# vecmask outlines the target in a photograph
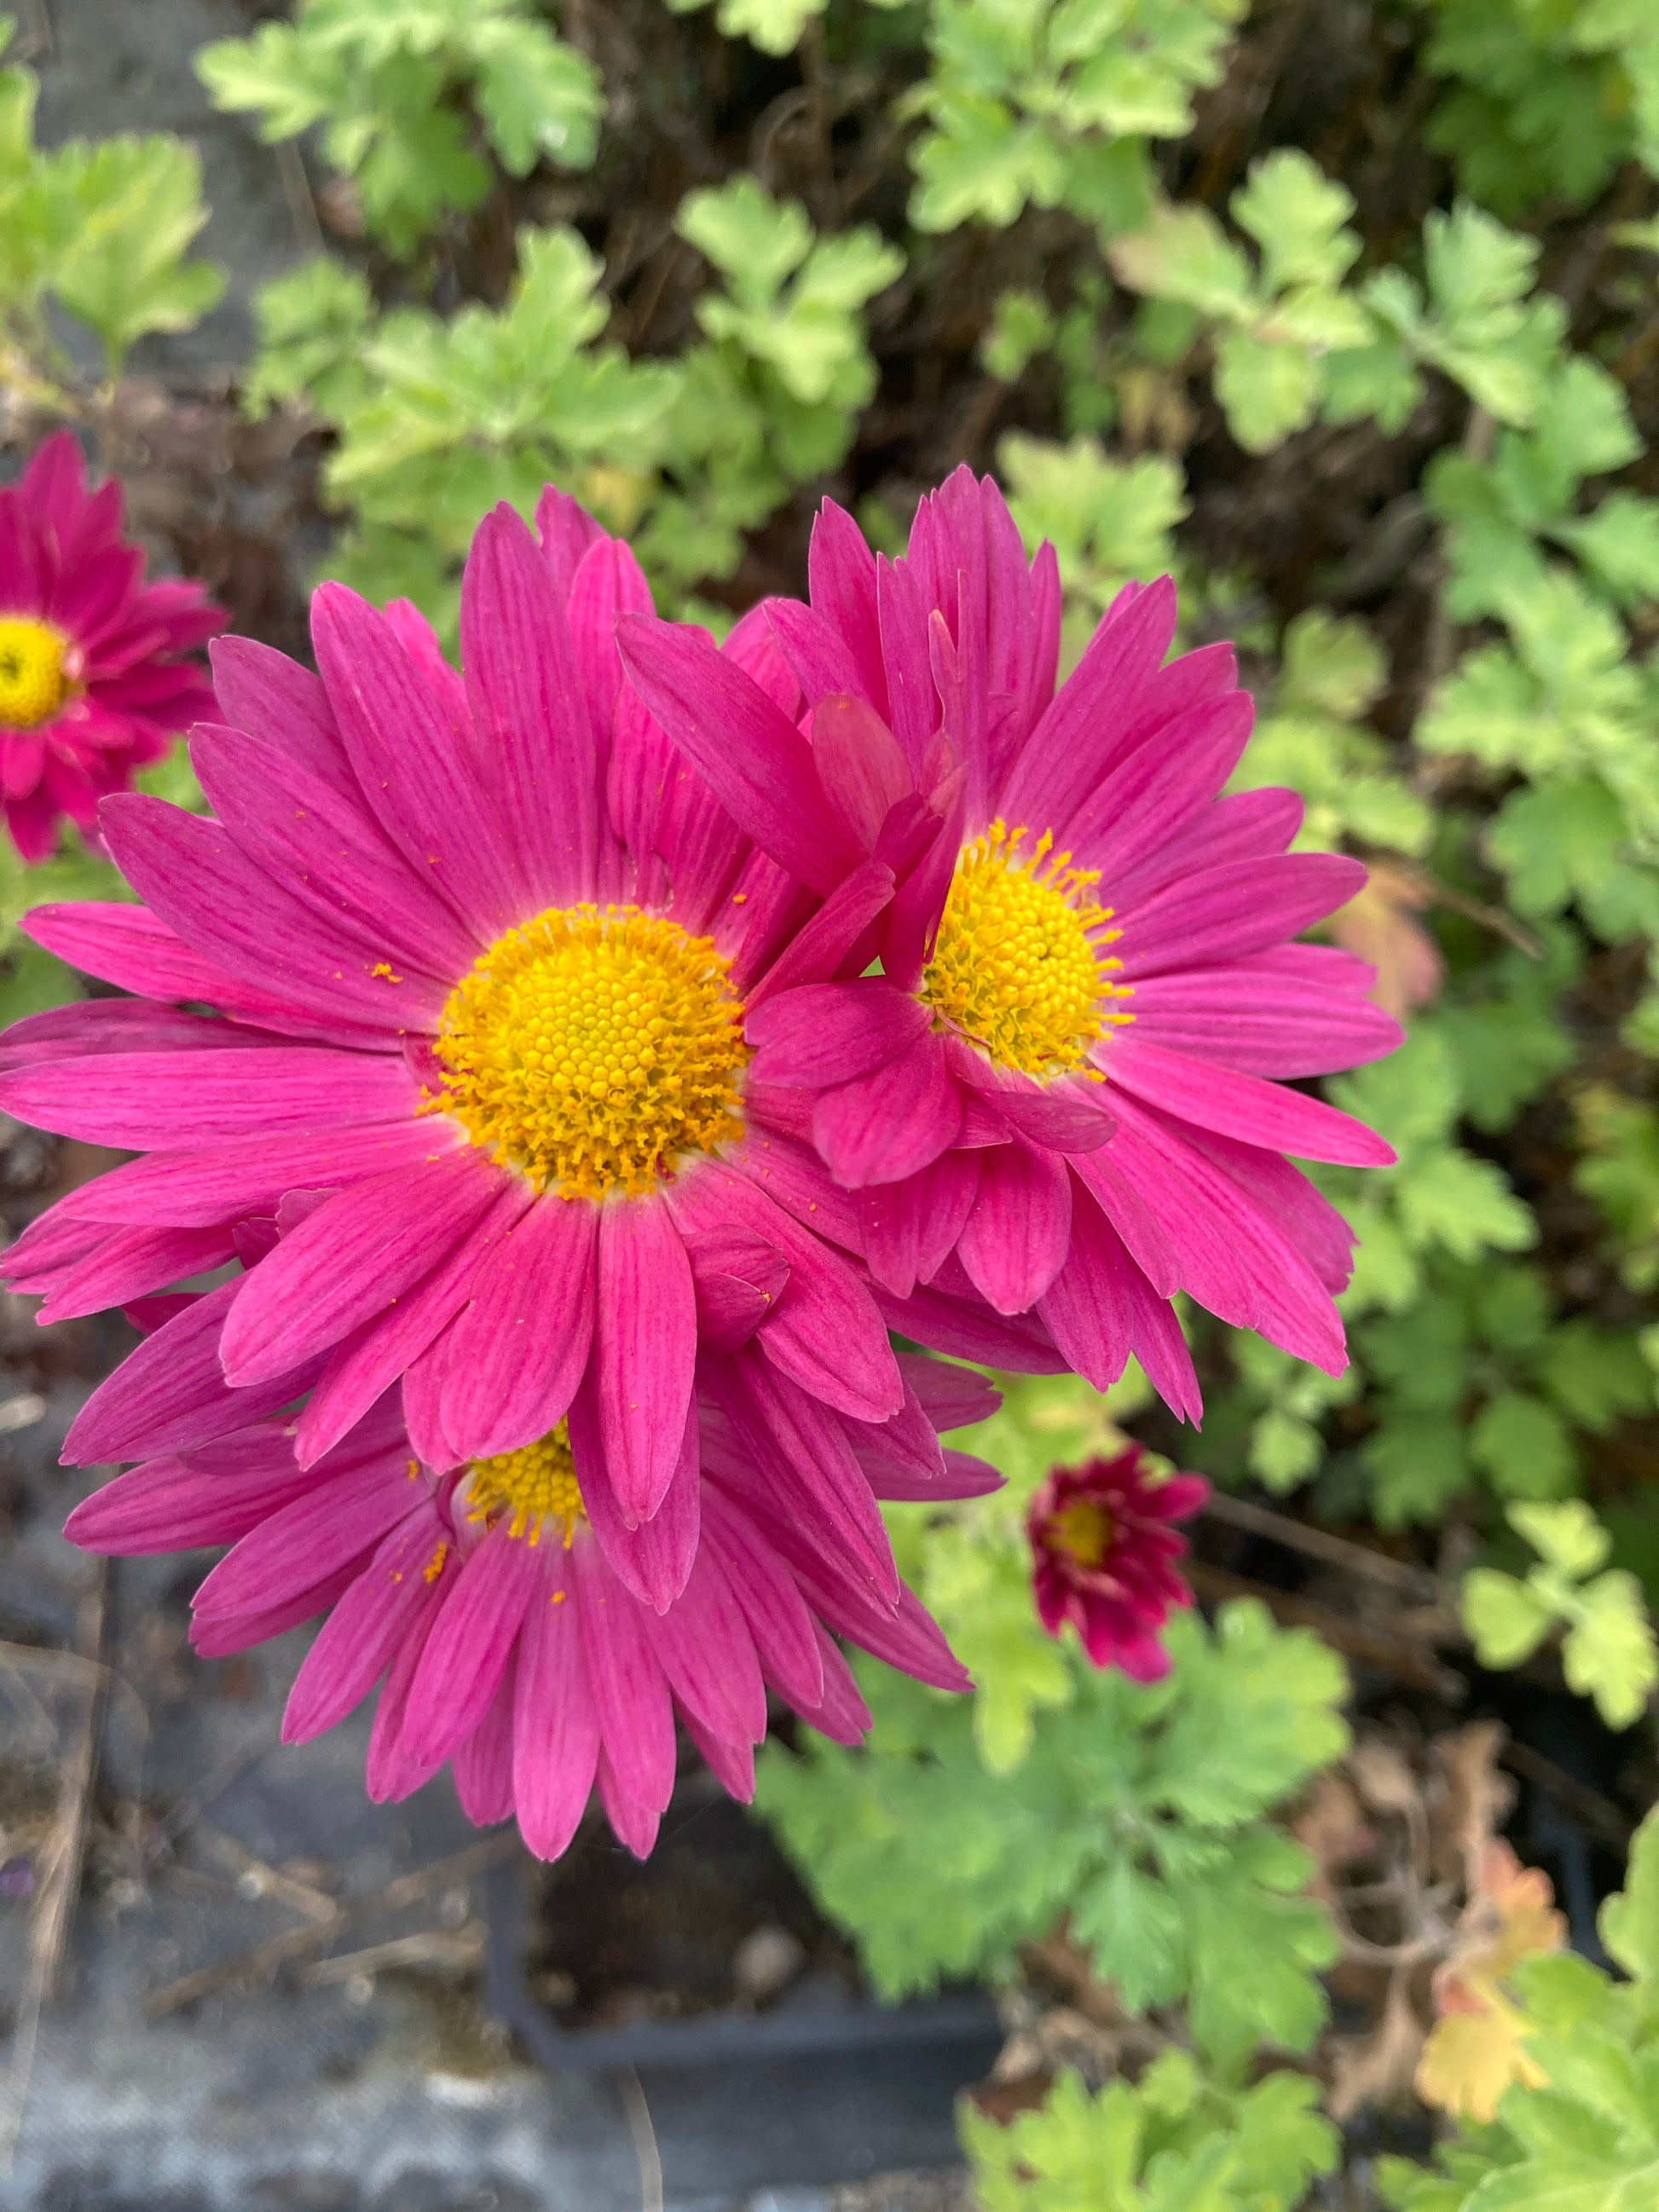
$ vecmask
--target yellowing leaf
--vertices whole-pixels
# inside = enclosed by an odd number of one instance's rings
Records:
[[[1524,2051],[1524,2023],[1513,2008],[1496,1998],[1480,2012],[1453,2014],[1438,2020],[1426,2039],[1413,2083],[1423,2100],[1462,2119],[1486,2123],[1494,2119],[1501,2096],[1516,2081],[1536,2087],[1545,2080],[1542,2071]]]

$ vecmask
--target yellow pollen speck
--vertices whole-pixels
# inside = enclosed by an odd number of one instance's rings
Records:
[[[429,1561],[422,1571],[422,1579],[428,1583],[434,1583],[441,1571],[449,1549],[447,1540],[440,1540]]]
[[[383,961],[374,964],[368,971],[371,977],[383,979],[395,984],[400,983],[404,978],[393,972],[389,963]]]
[[[1084,1567],[1092,1569],[1101,1565],[1114,1542],[1115,1532],[1112,1517],[1098,1502],[1085,1498],[1073,1500],[1054,1515],[1050,1526],[1052,1543]]]
[[[670,1176],[684,1155],[708,1152],[740,1135],[741,1076],[750,1054],[742,1036],[742,1006],[728,984],[728,963],[709,940],[630,906],[552,908],[495,940],[448,998],[435,1042],[445,1079],[433,1108],[453,1115],[473,1140],[537,1182],[568,1198],[643,1194]]]
[[[558,1522],[565,1547],[572,1544],[578,1523],[586,1517],[569,1447],[566,1423],[562,1420],[538,1442],[471,1463],[464,1489],[466,1518],[475,1522],[506,1522],[508,1534],[538,1543],[546,1522]]]
[[[568,1593],[562,1588],[555,1590],[550,1594],[550,1605],[556,1606],[565,1601]]]
[[[76,686],[68,667],[69,640],[52,625],[31,617],[0,616],[0,730],[30,732],[53,718]]]
[[[410,1458],[406,1464],[406,1474],[408,1479],[413,1480],[418,1477],[420,1470],[420,1464],[417,1459]]]
[[[1024,857],[1018,850],[1029,832],[997,820],[959,855],[933,957],[923,977],[922,997],[935,1010],[937,1027],[952,1030],[982,1048],[995,1063],[1043,1079],[1082,1068],[1106,1026],[1132,1019],[1109,1003],[1131,994],[1109,976],[1121,963],[1103,953],[1119,933],[1106,927],[1112,913],[1093,900],[1099,873],[1072,867],[1070,853],[1051,854],[1052,834],[1045,830]]]

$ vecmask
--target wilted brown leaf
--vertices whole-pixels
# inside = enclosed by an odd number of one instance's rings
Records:
[[[1498,1758],[1507,1734],[1500,1723],[1487,1720],[1437,1736],[1433,1747],[1444,1783],[1443,1794],[1433,1808],[1437,1871],[1445,1875],[1459,1873],[1471,1896],[1481,1888],[1486,1849],[1514,1802],[1515,1784],[1498,1768]]]
[[[1327,2106],[1333,2119],[1342,2124],[1364,2103],[1389,2103],[1412,2085],[1425,2045],[1425,2029],[1411,2002],[1404,1976],[1397,1975],[1390,1983],[1380,2023],[1370,2035],[1345,2039],[1336,2049]]]
[[[1522,1866],[1506,1842],[1488,1838],[1480,1854],[1479,1873],[1456,1928],[1455,1945],[1436,1973],[1433,1988],[1438,2019],[1425,2046],[1415,2082],[1425,2100],[1465,2119],[1491,2120],[1503,2093],[1512,2081],[1535,2086],[1547,2077],[1525,2050],[1520,2017],[1504,1993],[1503,1982],[1522,1957],[1559,1949],[1566,1939],[1565,1918],[1553,1906],[1552,1885],[1542,1870]]]
[[[1414,871],[1387,862],[1376,862],[1361,891],[1332,918],[1331,932],[1339,945],[1375,965],[1377,972],[1371,995],[1377,1003],[1402,1021],[1412,1010],[1432,1003],[1440,988],[1444,966],[1432,936],[1413,916],[1431,903],[1431,891]]]

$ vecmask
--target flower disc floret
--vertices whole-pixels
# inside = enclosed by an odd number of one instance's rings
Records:
[[[980,1045],[996,1064],[1043,1079],[1082,1068],[1107,1024],[1130,1018],[1110,1010],[1109,1000],[1128,994],[1109,976],[1119,963],[1103,952],[1117,934],[1106,927],[1112,915],[1091,897],[1099,874],[1072,866],[1069,852],[1053,853],[1053,834],[1044,830],[1024,858],[1018,850],[1030,832],[997,822],[964,848],[957,862],[922,989],[939,1023]]]
[[[54,718],[74,687],[68,666],[69,641],[54,625],[27,617],[0,616],[0,729],[29,732]]]
[[[545,1527],[553,1522],[567,1548],[573,1540],[577,1526],[586,1518],[563,1419],[550,1431],[535,1443],[471,1463],[466,1483],[465,1516],[473,1522],[505,1523],[509,1535],[538,1543]]]
[[[741,1079],[750,1054],[741,1031],[742,1007],[728,981],[728,963],[710,940],[633,907],[550,908],[495,940],[452,994],[444,1009],[435,1046],[445,1073],[441,1106],[464,1125],[470,1137],[543,1187],[570,1198],[645,1194],[688,1156],[707,1153],[741,1135]]]
[[[1081,1498],[1055,1510],[1048,1525],[1048,1540],[1051,1547],[1065,1553],[1075,1564],[1085,1568],[1098,1568],[1105,1560],[1115,1540],[1115,1525],[1110,1514],[1095,1499]]]

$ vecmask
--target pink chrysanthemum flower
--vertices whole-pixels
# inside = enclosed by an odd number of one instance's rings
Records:
[[[1185,1540],[1170,1524],[1196,1514],[1209,1494],[1209,1485],[1200,1476],[1179,1474],[1161,1480],[1150,1474],[1138,1447],[1132,1445],[1115,1456],[1052,1472],[1032,1498],[1027,1524],[1033,1559],[1034,1595],[1043,1626],[1055,1636],[1067,1620],[1074,1625],[1089,1659],[1097,1667],[1116,1666],[1138,1682],[1155,1682],[1169,1672],[1170,1660],[1158,1638],[1171,1608],[1189,1607],[1193,1593],[1173,1564],[1188,1549]]]
[[[696,1492],[692,1386],[699,1356],[753,1364],[769,1416],[784,1426],[902,1417],[907,1395],[878,1307],[854,1267],[806,1225],[829,1182],[808,1150],[749,1130],[743,1009],[795,977],[830,973],[891,886],[889,871],[865,868],[847,884],[822,855],[799,879],[752,848],[623,687],[613,635],[617,610],[650,605],[638,565],[570,501],[550,489],[540,508],[541,543],[504,507],[482,524],[463,583],[464,680],[411,607],[379,614],[340,586],[322,586],[313,608],[320,679],[247,641],[222,642],[214,665],[225,727],[198,727],[191,754],[216,820],[131,793],[106,801],[100,821],[111,850],[146,904],[44,907],[25,926],[63,957],[139,995],[94,1002],[15,1027],[4,1044],[6,1110],[47,1127],[151,1155],[76,1189],[7,1255],[12,1279],[51,1293],[45,1318],[132,1298],[236,1255],[258,1262],[178,1317],[95,1395],[70,1437],[71,1455],[98,1460],[198,1440],[190,1425],[223,1376],[244,1394],[241,1423],[313,1391],[295,1437],[301,1462],[314,1464],[400,1376],[416,1451],[436,1467],[529,1444],[572,1412],[583,1487],[606,1486],[629,1528],[654,1516],[674,1486]],[[761,624],[747,623],[727,650],[793,714],[799,695]],[[814,1453],[830,1492],[849,1488],[838,1445]]]
[[[91,1550],[126,1554],[232,1543],[195,1597],[191,1641],[203,1656],[223,1656],[329,1613],[295,1679],[283,1726],[285,1741],[303,1741],[335,1725],[382,1682],[368,1752],[368,1787],[376,1801],[406,1796],[449,1760],[464,1809],[480,1824],[515,1815],[532,1850],[552,1859],[568,1844],[594,1786],[617,1836],[641,1858],[649,1852],[675,1779],[675,1714],[727,1790],[747,1802],[770,1687],[809,1723],[841,1741],[859,1741],[870,1719],[830,1631],[941,1688],[967,1686],[937,1627],[907,1589],[889,1607],[806,1507],[779,1491],[772,1467],[752,1457],[739,1425],[712,1398],[702,1407],[701,1498],[679,1595],[662,1611],[642,1598],[635,1567],[642,1547],[677,1540],[663,1514],[637,1532],[607,1531],[576,1473],[573,1419],[528,1445],[438,1473],[419,1462],[393,1392],[309,1469],[294,1457],[295,1422],[266,1420],[132,1469],[94,1494],[70,1516],[67,1534]],[[983,1415],[995,1396],[972,1372],[911,1359],[933,1431]],[[860,1440],[863,1477],[878,1495],[917,1495],[916,1443],[871,1426]],[[963,1496],[995,1486],[984,1463],[952,1453],[947,1473],[926,1472],[926,1495]]]
[[[124,539],[124,493],[114,480],[88,492],[79,443],[65,430],[42,443],[16,486],[0,490],[0,799],[13,841],[26,861],[40,861],[54,850],[59,820],[66,816],[86,835],[96,832],[99,800],[126,786],[134,769],[159,757],[176,733],[213,708],[205,672],[179,658],[221,632],[226,615],[194,581],[167,580],[144,585],[144,556]]]
[[[780,1125],[809,1133],[841,1186],[860,1195],[860,1238],[895,1324],[927,1342],[941,1295],[1023,1317],[1081,1374],[1104,1386],[1133,1353],[1174,1410],[1198,1417],[1199,1389],[1168,1301],[1176,1290],[1331,1372],[1346,1360],[1333,1295],[1351,1271],[1348,1226],[1284,1157],[1380,1165],[1394,1156],[1368,1129],[1282,1081],[1346,1068],[1392,1049],[1399,1030],[1366,996],[1373,971],[1343,951],[1289,941],[1354,895],[1364,870],[1341,855],[1287,853],[1302,808],[1285,790],[1219,796],[1245,745],[1252,713],[1226,644],[1165,660],[1176,620],[1170,580],[1124,589],[1057,691],[1060,589],[1051,546],[1028,564],[1000,494],[963,469],[920,508],[904,560],[872,556],[848,514],[826,502],[811,544],[811,606],[771,601],[764,609],[811,714],[799,723],[693,635],[633,619],[621,625],[623,654],[640,694],[749,834],[786,866],[815,849],[894,869],[896,893],[834,976],[776,994],[747,1016],[755,1078]]]

